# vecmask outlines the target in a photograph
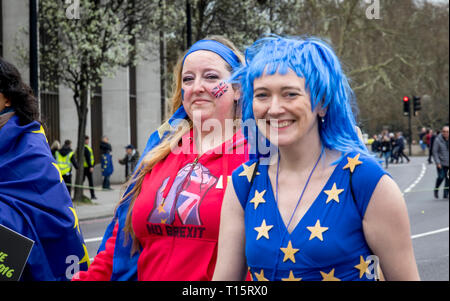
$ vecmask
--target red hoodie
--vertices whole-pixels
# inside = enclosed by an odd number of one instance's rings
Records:
[[[138,262],[138,280],[160,280],[164,281],[185,280],[207,281],[212,279],[216,261],[221,207],[227,182],[233,170],[248,160],[247,143],[240,131],[230,140],[200,156],[196,153],[191,131],[182,138],[183,143],[163,160],[156,164],[150,173],[145,176],[140,193],[135,202],[132,215],[133,230],[142,248]],[[88,271],[78,273],[80,280],[109,280],[112,269],[112,261],[117,229],[117,224],[113,235],[107,242],[105,250],[97,254]]]

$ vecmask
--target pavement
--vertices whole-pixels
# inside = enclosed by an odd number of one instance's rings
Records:
[[[123,192],[123,184],[111,184],[111,190],[103,190],[101,186],[95,186],[95,194],[97,199],[92,200],[92,204],[76,202],[73,204],[77,214],[79,221],[83,221],[95,219],[99,218],[112,217],[114,214],[114,210],[116,206],[119,202],[121,196]],[[88,189],[84,189],[84,195],[89,195]]]

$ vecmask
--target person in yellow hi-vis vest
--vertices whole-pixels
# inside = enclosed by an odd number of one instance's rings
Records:
[[[58,166],[60,170],[65,183],[70,195],[71,194],[72,174],[72,165],[77,169],[79,168],[78,163],[71,148],[71,140],[65,140],[64,145],[60,149],[55,151],[55,157]]]
[[[93,176],[94,162],[94,156],[92,148],[89,145],[89,136],[85,136],[84,155],[84,170],[83,181],[84,183],[86,176],[88,179],[88,181],[90,189],[91,199],[96,199],[95,193],[93,187],[94,187],[93,183],[93,179],[92,174]]]

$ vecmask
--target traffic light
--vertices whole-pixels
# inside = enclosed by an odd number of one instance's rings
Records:
[[[422,110],[421,109],[421,101],[420,103],[421,98],[417,96],[413,96],[413,108],[414,116],[417,116],[418,111]]]
[[[410,114],[410,98],[408,96],[404,96],[403,99],[403,103],[404,107],[403,112],[404,112],[404,116],[409,116]]]

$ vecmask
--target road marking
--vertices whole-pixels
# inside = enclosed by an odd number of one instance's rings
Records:
[[[449,231],[449,227],[445,227],[447,228],[444,228],[436,230],[423,233],[411,236],[411,239],[413,239],[417,238],[431,235],[447,231]]]
[[[405,195],[403,194],[408,193],[418,184],[425,174],[426,170],[426,164],[424,163],[422,163],[422,167],[421,172],[417,179],[408,187],[403,191],[402,195]]]
[[[83,240],[85,241],[85,243],[89,243],[94,242],[101,241],[103,237],[98,237],[94,238],[91,238]]]

